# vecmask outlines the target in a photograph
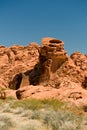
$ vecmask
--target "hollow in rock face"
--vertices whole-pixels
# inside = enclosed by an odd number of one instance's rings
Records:
[[[63,42],[61,40],[53,39],[48,42],[53,43],[58,43],[56,44],[61,43]]]

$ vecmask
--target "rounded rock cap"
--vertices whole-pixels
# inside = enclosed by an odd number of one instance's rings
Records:
[[[41,40],[42,45],[47,45],[52,43],[53,44],[63,44],[65,43],[61,40],[55,39],[57,38],[45,37],[47,38],[42,38],[42,42]]]

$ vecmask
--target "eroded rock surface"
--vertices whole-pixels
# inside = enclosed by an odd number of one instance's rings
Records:
[[[31,43],[30,45],[24,47],[24,46],[15,45],[11,47],[8,48],[3,46],[0,47],[0,78],[4,80],[5,84],[7,84],[7,88],[9,86],[9,82],[12,81],[13,77],[18,74],[21,73],[22,73],[28,70],[33,68],[38,61],[39,54],[38,51],[39,46],[35,43]]]
[[[86,104],[87,100],[87,54],[83,54],[80,52],[74,52],[70,57],[67,53],[64,48],[64,44],[63,41],[47,37],[49,38],[43,38],[40,46],[35,43],[31,43],[27,46],[23,46],[15,45],[11,47],[8,48],[4,46],[0,46],[0,79],[1,97],[6,98],[6,97],[14,95],[15,98],[19,99],[30,98],[30,97],[37,98],[57,98],[61,100],[74,102],[74,103],[78,104],[83,103],[81,104]],[[3,92],[2,93],[2,88],[6,88],[7,90]],[[7,89],[10,88],[10,90]]]
[[[42,40],[42,44],[40,48],[39,63],[42,71],[41,74],[40,78],[40,82],[42,82],[42,83],[47,81],[48,82],[53,78],[56,72],[62,65],[67,59],[67,54],[65,50],[64,49],[64,43],[62,41],[51,38],[43,38]]]

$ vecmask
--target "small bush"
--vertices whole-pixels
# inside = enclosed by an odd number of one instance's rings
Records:
[[[53,99],[46,99],[42,100],[42,102],[45,106],[46,107],[52,108],[53,110],[57,110],[63,107],[61,106],[65,106],[63,105],[65,104],[57,99],[55,99],[51,98]]]
[[[4,115],[1,115],[0,118],[0,130],[9,130],[9,128],[13,127],[13,123],[10,118]]]
[[[12,101],[16,100],[14,97],[10,96],[6,98],[6,101]]]
[[[33,115],[34,111],[30,110],[24,110],[22,114],[21,113],[21,117],[27,117],[29,119],[33,119]]]
[[[48,126],[46,127],[52,127],[52,130],[58,130],[60,125],[61,125],[61,121],[58,119],[57,114],[55,111],[49,111],[45,113],[44,114],[43,119],[44,123]]]
[[[42,100],[34,99],[24,99],[26,100],[22,100],[14,101],[11,105],[12,108],[23,107],[24,109],[28,109],[37,110],[43,108],[51,108],[55,110],[58,110],[59,108],[63,108],[61,107],[65,104],[61,102],[56,99],[46,99]]]
[[[0,107],[3,103],[3,100],[1,98],[0,101]]]
[[[24,124],[20,126],[23,126],[19,129],[22,130],[42,130],[43,128],[42,123],[41,122],[37,120],[31,120],[33,119],[29,120],[30,121]]]
[[[40,109],[44,106],[43,105],[40,100],[32,99],[27,99],[23,100],[19,100],[12,103],[11,106],[13,108],[21,107],[25,109],[30,109],[35,110]]]

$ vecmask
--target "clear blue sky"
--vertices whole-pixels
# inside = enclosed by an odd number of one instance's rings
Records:
[[[87,53],[87,0],[0,0],[0,45],[10,46],[14,44],[27,45],[31,42],[37,42],[39,45],[41,41],[41,38],[46,37],[53,37],[64,41],[65,45],[65,48],[69,54],[77,50],[82,52],[83,53]]]

